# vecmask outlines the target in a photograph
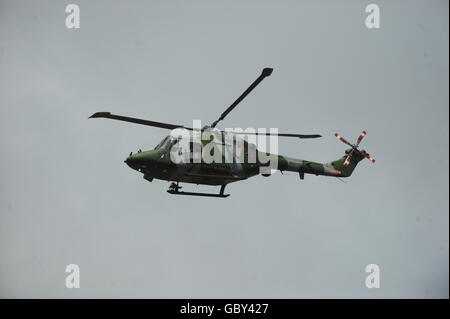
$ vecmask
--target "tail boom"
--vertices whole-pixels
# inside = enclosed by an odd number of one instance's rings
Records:
[[[284,156],[278,155],[278,170],[283,171],[290,171],[297,172],[301,174],[308,174],[328,176],[337,177],[350,177],[359,162],[365,157],[361,156],[354,156],[353,160],[346,164],[347,155],[329,163],[321,163],[305,160],[292,158]]]

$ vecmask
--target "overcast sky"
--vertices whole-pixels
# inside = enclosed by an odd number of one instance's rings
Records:
[[[66,29],[65,1],[0,1],[0,297],[34,297],[217,298],[221,297],[254,298],[449,298],[449,124],[448,1],[375,1],[381,8],[381,29],[369,29],[364,25],[366,1],[116,1],[75,1],[81,8],[81,29]],[[267,66],[275,70],[220,126],[277,128],[283,132],[323,134],[323,138],[314,140],[280,139],[279,154],[326,163],[341,157],[346,147],[332,135],[337,132],[354,142],[363,128],[369,132],[362,145],[378,162],[362,161],[345,184],[335,178],[308,176],[302,181],[293,173],[258,176],[226,187],[231,196],[227,199],[175,196],[166,193],[169,182],[157,180],[150,183],[122,162],[131,151],[151,149],[167,134],[166,130],[101,119],[86,120],[94,112],[103,111],[190,126],[195,118],[210,124]],[[81,289],[65,288],[65,265],[73,263],[81,266]],[[374,263],[381,268],[381,288],[367,290],[365,266]],[[186,185],[186,189],[218,192],[218,188]]]

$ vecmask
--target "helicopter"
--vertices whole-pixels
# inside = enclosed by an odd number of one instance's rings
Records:
[[[337,133],[335,135],[339,140],[350,147],[340,159],[327,163],[320,163],[274,154],[259,150],[254,141],[250,141],[250,137],[267,138],[290,137],[304,139],[321,138],[321,134],[297,134],[259,131],[225,130],[220,130],[215,127],[265,78],[272,74],[273,68],[264,68],[258,77],[211,125],[190,127],[112,114],[108,112],[96,112],[88,118],[105,118],[171,130],[170,134],[163,139],[154,149],[145,151],[139,150],[135,155],[131,152],[124,162],[131,168],[143,174],[143,178],[151,182],[154,178],[171,182],[168,193],[176,195],[184,195],[226,198],[230,195],[224,193],[227,184],[248,179],[254,176],[260,175],[267,177],[277,170],[281,172],[288,171],[299,173],[299,179],[304,180],[305,174],[319,175],[335,177],[349,177],[359,162],[365,158],[374,163],[375,159],[364,150],[359,149],[360,144],[367,132],[363,130],[357,139],[356,143],[352,144]],[[220,193],[187,192],[179,190],[183,187],[178,183],[188,183],[215,186],[220,186]]]

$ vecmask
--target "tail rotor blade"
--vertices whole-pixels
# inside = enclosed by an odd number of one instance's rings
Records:
[[[362,140],[365,136],[367,133],[364,129],[358,138],[356,144],[356,146],[360,146],[358,145],[360,144]]]
[[[373,163],[377,162],[376,161],[371,155],[364,151],[361,152],[363,156],[364,156],[368,159]]]
[[[353,148],[354,146],[350,143],[337,133],[335,133],[335,135],[339,140],[348,145],[352,147]]]

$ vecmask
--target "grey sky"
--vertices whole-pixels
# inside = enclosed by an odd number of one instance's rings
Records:
[[[81,8],[81,29],[69,31],[65,26],[65,1],[0,1],[0,297],[132,297],[157,298],[166,297],[371,298],[448,297],[449,280],[448,209],[449,126],[448,1],[372,1],[381,7],[381,30],[368,30],[364,25],[366,1],[219,1],[75,1]],[[275,70],[223,123],[221,127],[277,127],[280,131],[324,134],[321,140],[280,139],[280,154],[323,162],[341,157],[346,147],[334,138],[335,131],[353,141],[363,128],[369,132],[362,145],[377,159],[376,165],[363,160],[345,185],[335,178],[308,176],[301,182],[296,174],[260,176],[226,187],[232,195],[227,200],[167,195],[167,181],[148,182],[122,162],[130,151],[153,148],[168,132],[164,130],[105,120],[86,120],[95,111],[105,111],[189,126],[195,118],[211,123],[268,65]],[[64,286],[66,264],[77,263],[81,269],[81,288],[69,290]],[[381,269],[381,289],[367,289],[364,284],[366,264],[377,263]]]

